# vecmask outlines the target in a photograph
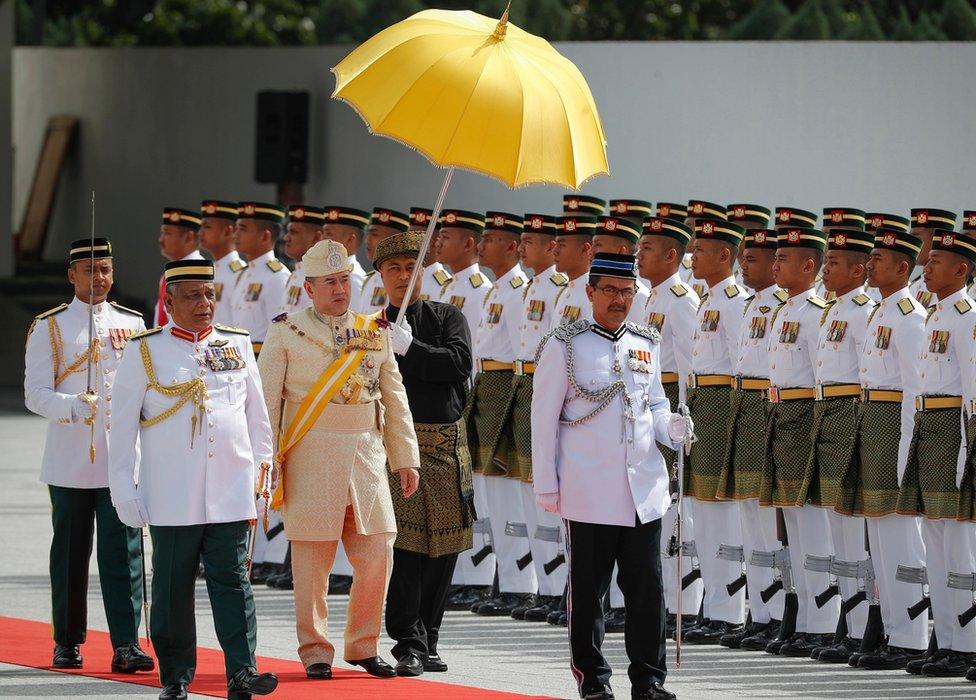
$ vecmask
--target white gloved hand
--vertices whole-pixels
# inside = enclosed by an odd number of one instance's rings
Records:
[[[408,322],[405,318],[402,325],[394,323],[389,324],[390,343],[394,353],[398,355],[405,355],[413,341],[413,336],[412,329]]]
[[[668,435],[674,444],[683,444],[687,436],[693,433],[694,427],[692,419],[678,414],[672,414],[669,420],[667,429]]]
[[[559,511],[559,493],[545,493],[543,494],[536,494],[536,499],[537,503],[545,512],[554,513]]]
[[[120,520],[129,527],[136,528],[141,528],[147,524],[148,519],[148,515],[145,508],[140,499],[133,499],[114,505]]]
[[[91,418],[95,413],[101,397],[97,394],[89,394],[83,393],[75,396],[72,401],[71,408],[72,421],[85,420]]]

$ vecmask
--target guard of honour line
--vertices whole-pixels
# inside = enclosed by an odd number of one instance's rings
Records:
[[[229,699],[270,694],[279,680],[256,666],[257,615],[251,585],[266,580],[293,591],[299,656],[310,679],[331,679],[336,650],[327,635],[328,593],[349,589],[343,660],[381,678],[449,671],[437,645],[446,608],[568,627],[571,668],[582,698],[612,699],[610,666],[600,651],[605,632],[624,632],[633,698],[674,698],[666,688],[666,639],[935,677],[976,677],[976,305],[969,293],[976,256],[976,211],[955,212],[918,207],[907,217],[840,206],[813,211],[692,200],[686,204],[566,194],[561,214],[442,210],[428,254],[420,260],[431,211],[204,200],[198,210],[164,207],[158,244],[166,262],[150,330],[139,313],[109,301],[114,267],[127,259],[106,237],[77,240],[67,253],[73,299],[37,316],[26,337],[25,404],[49,422],[40,479],[49,486],[54,531],[50,560],[55,668],[83,668],[89,559],[96,530],[101,592],[118,673],[159,672],[163,698],[185,698],[196,669],[195,583],[202,570],[224,659]],[[156,661],[138,643],[147,594],[152,601],[144,622]],[[385,624],[395,665],[383,661],[379,640]],[[144,561],[146,528],[152,541],[152,563]],[[365,272],[356,258],[363,247],[371,270]]]

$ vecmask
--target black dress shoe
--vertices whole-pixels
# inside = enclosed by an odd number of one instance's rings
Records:
[[[717,645],[724,635],[735,633],[741,630],[742,626],[723,621],[713,620],[707,620],[702,624],[687,632],[684,636],[685,643],[700,645]]]
[[[470,610],[475,604],[479,604],[485,602],[487,598],[484,588],[472,586],[462,586],[456,593],[449,598],[447,609],[456,610]]]
[[[657,682],[653,682],[650,687],[642,691],[632,691],[632,700],[675,700],[677,695],[665,689],[661,683]]]
[[[394,677],[398,674],[395,669],[378,656],[357,660],[350,660],[347,662],[353,665],[362,667],[369,675],[380,678],[389,678]]]
[[[330,664],[323,662],[318,662],[309,665],[305,670],[307,678],[314,680],[326,680],[332,678],[332,668]]]
[[[626,625],[626,613],[624,608],[612,608],[606,613],[604,621],[605,633],[624,633]]]
[[[848,663],[851,655],[858,652],[861,646],[861,640],[847,636],[838,643],[822,649],[814,658],[824,663],[838,663],[836,664]]]
[[[163,687],[161,692],[158,696],[159,700],[187,700],[187,684],[177,683],[175,684],[169,684]]]
[[[965,677],[970,669],[976,662],[976,655],[969,653],[962,653],[949,649],[947,654],[938,659],[925,664],[920,671],[922,675],[933,677]]]
[[[582,688],[581,693],[583,700],[614,700],[614,695],[609,686],[599,684]]]
[[[918,659],[908,662],[905,668],[906,672],[913,675],[921,675],[923,667],[927,664],[938,660],[949,653],[949,650],[943,649],[938,649],[930,653],[927,651],[926,655]]]
[[[423,664],[423,670],[426,672],[445,672],[448,670],[448,666],[436,652],[428,654],[427,660]]]
[[[424,664],[420,656],[412,653],[408,653],[399,660],[395,668],[395,673],[397,676],[412,677],[423,675],[424,670]]]
[[[261,584],[265,583],[269,572],[264,563],[252,565],[249,580],[251,584]]]
[[[138,645],[134,644],[122,645],[115,649],[111,663],[111,669],[113,673],[134,673],[140,671],[151,671],[155,669],[155,665],[153,659],[146,654]]]
[[[976,664],[970,668],[965,677],[966,680],[969,681],[976,682]]]
[[[61,645],[59,644],[55,646],[52,665],[55,668],[82,668],[83,662],[78,645]]]
[[[500,593],[497,597],[484,603],[477,609],[476,614],[483,616],[510,616],[513,610],[518,607],[525,605],[530,594]]]
[[[264,673],[258,674],[252,667],[246,667],[237,671],[228,682],[227,689],[227,700],[251,700],[252,695],[261,696],[271,694],[278,686],[278,677],[272,673]]]
[[[822,646],[816,636],[806,633],[797,633],[783,643],[779,650],[779,655],[783,656],[800,658],[805,657],[809,658],[811,651],[818,646]]]
[[[538,605],[534,607],[527,609],[524,614],[523,619],[527,621],[540,622],[545,622],[552,611],[558,606],[559,598],[555,596],[542,596]]]
[[[744,628],[738,631],[729,633],[720,637],[719,644],[722,646],[733,649],[739,649],[743,640],[747,638],[764,632],[767,626],[766,623],[749,622]]]
[[[333,574],[329,576],[329,594],[338,595],[348,595],[351,590],[353,578],[350,576]]]
[[[885,645],[878,653],[868,654],[861,654],[858,663],[858,668],[870,670],[894,670],[906,668],[909,662],[915,661],[925,657],[925,650],[917,650]]]
[[[538,606],[541,602],[541,597],[533,594],[531,595],[527,595],[523,603],[512,610],[511,615],[512,619],[525,620],[525,613],[530,609]]]
[[[743,650],[761,651],[765,650],[768,644],[775,639],[781,625],[781,621],[772,619],[755,633],[742,639],[739,644],[739,648]]]

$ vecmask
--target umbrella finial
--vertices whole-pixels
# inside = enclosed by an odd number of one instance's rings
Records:
[[[494,37],[499,40],[504,38],[506,34],[510,8],[511,6],[511,0],[508,0],[507,6],[503,13],[493,34]]]

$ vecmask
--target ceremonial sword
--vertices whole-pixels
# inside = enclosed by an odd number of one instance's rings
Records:
[[[95,265],[94,250],[95,228],[95,193],[93,189],[91,199],[90,263],[89,284],[88,329],[87,386],[85,396],[90,408],[90,414],[84,421],[90,428],[90,446],[89,451],[90,463],[94,463],[96,455],[95,442],[96,394],[93,390],[93,361],[97,361],[98,353],[98,347],[97,340],[94,336],[94,287]]]

